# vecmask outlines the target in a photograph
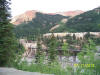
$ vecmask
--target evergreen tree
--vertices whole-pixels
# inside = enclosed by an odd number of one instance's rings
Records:
[[[64,42],[62,47],[63,53],[64,51],[64,56],[69,56],[69,48],[68,43]]]
[[[15,54],[14,53],[16,52],[16,48],[15,48],[17,43],[15,43],[16,38],[15,40],[12,30],[13,30],[13,25],[9,23],[10,19],[9,21],[10,17],[10,10],[9,6],[10,4],[10,0],[0,0],[0,66],[6,66],[8,63],[10,66],[13,61],[15,57]]]
[[[53,32],[49,41],[48,48],[48,53],[49,61],[50,63],[55,61],[56,60],[57,50],[56,51],[57,46],[57,42],[56,37],[55,39]]]
[[[90,37],[90,32],[87,32],[87,34],[85,36],[86,39],[89,39]]]
[[[76,37],[74,33],[73,36],[73,40],[76,40]]]
[[[41,42],[40,36],[37,41],[37,51],[35,57],[36,57],[36,61],[34,62],[39,63],[41,62],[41,58],[43,54],[43,50],[42,49],[40,41]]]

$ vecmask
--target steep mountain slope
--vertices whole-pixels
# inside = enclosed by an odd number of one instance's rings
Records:
[[[31,21],[34,17],[35,19],[37,11],[33,10],[29,11],[28,11],[20,15],[16,16],[13,18],[12,17],[11,23],[15,24],[13,25],[18,25],[24,22]]]
[[[13,25],[18,25],[24,22],[30,21],[36,17],[36,13],[39,11],[33,10],[29,10],[31,11],[26,11],[26,12],[20,15],[13,17],[11,23],[15,24]],[[46,13],[40,12],[43,14],[54,15],[58,14],[64,16],[71,16],[72,17],[80,14],[84,12],[80,10],[75,10],[77,11],[72,11],[64,12],[50,13]]]
[[[65,25],[61,26],[55,30],[53,31],[56,32],[63,32],[67,31],[72,32],[90,32],[88,31],[93,32],[99,32],[100,30],[100,7],[99,7],[97,8],[96,8],[92,10],[88,11],[84,13],[74,17],[68,20],[66,24],[65,22]]]
[[[23,37],[31,38],[32,36],[34,39],[35,35],[42,34],[49,32],[50,29],[56,25],[63,19],[67,19],[68,17],[60,15],[50,15],[37,12],[36,15],[37,16],[30,21],[22,23],[19,25],[15,27],[14,31],[16,35],[18,38]]]

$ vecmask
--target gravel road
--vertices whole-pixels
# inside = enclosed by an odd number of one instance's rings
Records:
[[[29,72],[18,70],[17,70],[13,68],[0,68],[0,75],[54,75],[52,74],[43,74],[36,72]]]

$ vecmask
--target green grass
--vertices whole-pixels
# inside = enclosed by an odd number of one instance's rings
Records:
[[[58,65],[52,65],[48,66],[50,65],[40,64],[33,64],[29,65],[25,62],[22,62],[18,67],[17,65],[17,69],[25,71],[34,72],[38,72],[48,74],[61,75],[66,75],[67,73],[68,72],[64,69],[63,69]]]
[[[77,70],[78,71],[74,72],[72,67],[71,66],[67,66],[67,68],[66,69],[60,68],[62,67],[58,64],[54,63],[50,65],[44,64],[40,63],[42,64],[35,64],[33,63],[29,65],[26,61],[23,61],[21,64],[17,65],[16,66],[17,69],[30,72],[38,72],[46,74],[50,74],[59,75],[98,75],[95,73],[98,73],[99,75],[100,71],[100,66],[99,65],[94,68],[84,68],[84,70],[85,70],[82,74],[81,71],[83,68],[77,68]],[[95,64],[100,62],[100,61],[96,62],[95,63]],[[94,71],[95,71],[95,72],[94,73]]]

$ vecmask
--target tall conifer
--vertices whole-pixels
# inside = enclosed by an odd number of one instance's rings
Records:
[[[16,43],[15,45],[15,40],[12,30],[13,30],[13,26],[14,25],[10,24],[9,20],[10,22],[9,18],[10,20],[10,10],[9,6],[10,4],[10,0],[0,0],[0,66],[4,66],[8,64],[12,64],[11,63],[15,56],[14,56]]]

